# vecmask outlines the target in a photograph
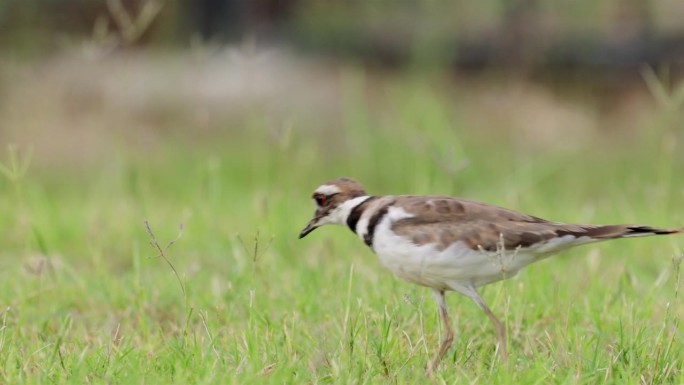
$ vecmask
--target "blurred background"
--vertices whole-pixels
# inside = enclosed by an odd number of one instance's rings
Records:
[[[190,1],[134,0],[3,0],[0,7],[0,141],[6,165],[16,151],[30,163],[30,172],[48,194],[74,195],[73,189],[94,200],[104,190],[133,194],[136,201],[169,195],[169,208],[184,198],[179,191],[207,184],[218,194],[233,194],[253,203],[245,213],[270,212],[266,203],[280,189],[280,199],[301,201],[319,181],[345,174],[372,181],[372,187],[406,191],[469,194],[511,205],[525,205],[514,198],[482,192],[502,175],[515,175],[518,190],[524,175],[554,175],[561,165],[602,164],[603,171],[656,157],[653,167],[667,166],[668,173],[681,165],[682,122],[684,49],[684,3],[677,1],[612,0],[608,1],[404,1],[212,0]],[[231,222],[226,231],[256,227],[265,220],[256,216],[251,224]],[[17,242],[28,234],[29,224],[15,228]],[[200,178],[184,187],[176,182],[190,177]],[[622,184],[627,176],[615,173],[615,184]],[[600,173],[592,177],[606,184],[606,175]],[[95,175],[107,182],[93,183]]]
[[[333,133],[344,128],[350,94],[360,92],[370,115],[392,114],[387,102],[399,88],[419,86],[462,116],[464,130],[488,130],[502,135],[513,131],[520,142],[571,147],[587,132],[628,133],[652,118],[654,93],[674,94],[684,63],[684,3],[677,1],[614,0],[599,2],[586,0],[551,2],[532,0],[486,1],[404,1],[212,0],[190,1],[134,0],[5,0],[0,5],[0,142],[29,144],[36,149],[36,165],[71,166],[107,159],[117,146],[153,146],[161,139],[193,136],[189,144],[208,141],[244,130],[255,119],[274,126],[290,125],[294,130]]]
[[[439,321],[426,290],[392,279],[368,249],[343,229],[323,229],[300,241],[296,236],[314,211],[309,194],[322,182],[342,175],[359,179],[370,194],[447,194],[489,202],[553,220],[592,223],[639,223],[667,227],[684,226],[684,1],[672,0],[443,0],[423,1],[219,0],[0,0],[0,316],[9,347],[0,351],[0,381],[17,383],[37,372],[77,378],[140,378],[153,383],[199,383],[195,357],[201,357],[209,383],[232,383],[211,377],[244,370],[234,383],[264,383],[259,374],[276,362],[272,383],[291,383],[292,372],[304,375],[297,382],[362,383],[362,373],[386,373],[388,363],[414,358],[397,382],[413,382],[424,372],[421,343],[407,347],[401,335],[436,337]],[[681,351],[680,336],[679,276],[670,260],[681,253],[681,237],[618,242],[586,247],[529,267],[528,274],[482,290],[496,314],[507,314],[513,342],[532,350],[513,349],[532,363],[506,373],[531,377],[516,383],[562,378],[587,383],[632,378],[632,382],[681,383]],[[476,306],[453,307],[476,358],[464,354],[464,363],[475,365],[472,383],[497,374],[489,368],[490,331]],[[182,238],[167,251],[172,270],[148,244],[147,219],[162,247],[183,228]],[[396,358],[369,358],[355,353],[381,351],[386,337],[392,335]],[[634,330],[634,350],[623,351],[623,330]],[[347,315],[356,317],[367,332],[348,332]],[[110,363],[112,346],[122,343],[121,354]],[[640,365],[625,357],[652,357]],[[177,346],[199,346],[203,353],[191,352]],[[673,345],[669,356],[651,353]],[[579,378],[580,367],[595,365]],[[185,364],[187,378],[175,371]],[[362,345],[346,344],[349,335]]]

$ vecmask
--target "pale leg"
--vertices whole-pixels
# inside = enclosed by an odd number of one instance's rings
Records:
[[[470,288],[467,292],[461,292],[470,297],[482,310],[492,322],[494,326],[496,334],[499,355],[502,362],[506,363],[507,359],[507,351],[506,332],[505,327],[501,321],[496,317],[485,303],[479,294],[474,288]]]
[[[445,334],[441,342],[438,352],[431,361],[427,365],[426,372],[430,376],[441,360],[441,359],[453,343],[454,337],[454,332],[449,319],[445,299],[445,291],[433,289],[433,296],[437,305],[441,320],[444,328]]]

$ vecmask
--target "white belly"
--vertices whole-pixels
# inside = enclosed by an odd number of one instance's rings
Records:
[[[403,238],[395,235],[388,230],[379,228],[376,232],[373,247],[382,264],[399,277],[408,281],[425,286],[446,290],[452,289],[456,284],[471,285],[476,287],[514,276],[521,268],[536,260],[532,256],[518,252],[508,251],[501,253],[473,250],[458,242],[443,250],[439,250],[432,244],[418,246]]]

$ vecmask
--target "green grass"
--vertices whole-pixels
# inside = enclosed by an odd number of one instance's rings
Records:
[[[180,127],[161,136],[152,149],[115,143],[114,157],[73,168],[55,168],[40,162],[42,154],[36,150],[30,165],[26,147],[2,152],[4,174],[0,181],[0,384],[102,383],[195,384],[301,383],[345,384],[425,382],[422,368],[439,344],[439,319],[428,290],[398,280],[380,266],[375,256],[345,228],[324,228],[299,241],[296,236],[314,210],[309,198],[313,187],[333,177],[350,176],[362,181],[370,193],[435,193],[457,195],[494,203],[555,220],[596,223],[640,222],[661,226],[684,226],[684,133],[680,109],[661,106],[659,116],[632,132],[593,133],[575,146],[563,147],[567,132],[554,132],[554,145],[538,145],[503,127],[485,124],[465,108],[453,108],[450,97],[467,99],[467,89],[451,95],[434,79],[397,75],[375,90],[363,71],[342,71],[341,119],[334,128],[299,126],[297,117],[283,122],[255,111],[251,119],[196,142]],[[684,349],[681,262],[684,238],[672,236],[610,242],[576,249],[529,267],[516,278],[486,287],[481,292],[495,313],[505,320],[510,338],[510,368],[496,362],[494,329],[470,299],[452,293],[447,298],[457,335],[456,343],[435,374],[436,383],[680,384],[684,382]],[[183,235],[159,257],[144,226],[147,220],[161,248],[177,237],[180,223]],[[495,108],[479,112],[496,115]]]

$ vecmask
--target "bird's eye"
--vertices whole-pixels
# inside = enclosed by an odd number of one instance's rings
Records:
[[[324,195],[315,195],[314,198],[316,202],[319,206],[321,206],[325,205],[326,201],[326,196]]]

